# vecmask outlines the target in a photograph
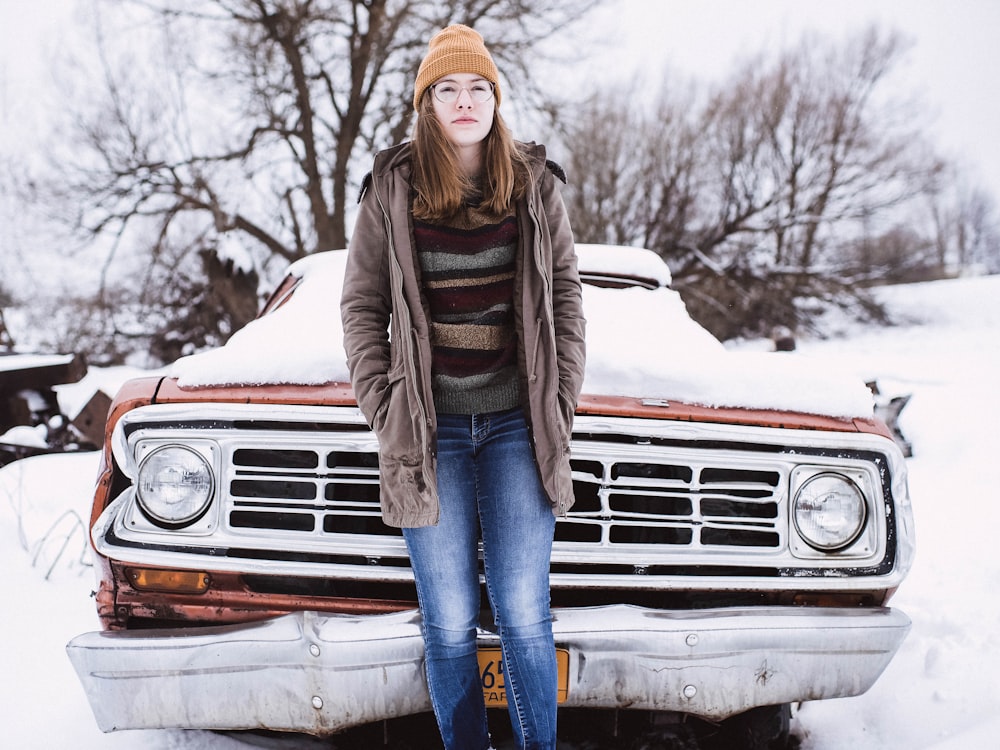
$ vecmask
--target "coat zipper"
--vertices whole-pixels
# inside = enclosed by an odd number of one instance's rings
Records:
[[[551,310],[553,305],[550,278],[541,261],[540,245],[541,241],[541,223],[538,217],[534,197],[536,191],[533,189],[528,191],[529,198],[528,203],[528,212],[534,227],[532,257],[538,273],[543,282],[545,304],[543,308],[547,311]],[[537,380],[538,353],[540,336],[536,335],[533,347],[532,356],[531,377],[532,381]],[[554,324],[550,314],[547,320],[536,318],[536,325],[540,331],[543,324],[548,323],[549,333],[554,345],[555,336],[554,331]],[[532,180],[537,179],[532,174]]]
[[[417,344],[414,338],[413,325],[410,311],[405,302],[402,270],[397,255],[392,233],[392,224],[390,215],[383,202],[379,187],[379,181],[373,169],[372,188],[383,216],[390,259],[390,278],[393,285],[393,296],[398,295],[398,311],[395,304],[393,312],[401,317],[401,330],[406,340],[405,358],[413,373],[414,383],[416,383],[418,373],[423,373],[419,366],[419,352],[416,352]],[[428,421],[422,393],[415,387],[414,394],[420,420],[421,440],[421,456],[427,456],[430,450],[428,435]],[[405,343],[400,341],[401,347]]]

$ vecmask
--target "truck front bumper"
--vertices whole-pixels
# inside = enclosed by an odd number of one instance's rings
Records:
[[[75,637],[66,647],[102,731],[148,728],[265,729],[327,735],[357,725],[431,710],[423,672],[423,650],[418,613],[412,611],[378,616],[356,616],[300,612],[253,624],[196,629],[95,632]],[[721,719],[756,706],[857,695],[866,691],[887,666],[911,626],[906,614],[888,608],[840,609],[783,607],[665,611],[621,606],[553,610],[555,643],[570,652],[568,695],[563,706],[665,710]],[[497,646],[496,635],[481,632],[480,645]]]

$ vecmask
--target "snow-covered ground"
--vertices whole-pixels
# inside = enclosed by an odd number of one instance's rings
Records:
[[[792,722],[803,750],[922,750],[975,750],[1000,746],[1000,617],[1000,557],[994,547],[1000,527],[1000,497],[996,473],[1000,467],[1000,390],[1000,276],[905,286],[882,291],[895,315],[907,323],[893,328],[849,328],[841,339],[798,342],[801,353],[879,382],[884,392],[913,394],[900,423],[916,454],[908,462],[917,533],[917,561],[892,603],[912,617],[913,629],[886,673],[865,696],[803,705]],[[239,750],[247,746],[237,739],[203,732],[166,731],[99,733],[63,647],[72,636],[96,627],[84,533],[98,457],[93,453],[25,459],[0,470],[0,562],[10,584],[0,599],[0,708],[4,721],[2,746],[22,750],[60,748],[83,750],[114,748]]]

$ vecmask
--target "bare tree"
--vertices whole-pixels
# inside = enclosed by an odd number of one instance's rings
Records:
[[[860,233],[864,221],[887,220],[898,208],[932,188],[941,166],[917,131],[919,121],[909,107],[884,92],[886,78],[905,47],[900,36],[871,28],[839,45],[808,35],[798,46],[775,57],[761,56],[744,63],[700,103],[682,99],[668,90],[655,114],[629,111],[611,101],[606,110],[586,112],[571,142],[587,144],[588,160],[580,163],[576,181],[597,190],[601,174],[625,176],[628,184],[604,182],[603,189],[616,189],[631,215],[644,210],[651,222],[629,220],[633,235],[670,262],[677,288],[685,294],[694,315],[722,338],[748,333],[766,333],[776,324],[796,329],[814,313],[804,302],[817,296],[832,299],[851,291],[854,256],[842,255]],[[626,127],[653,148],[625,145],[617,129]],[[595,193],[575,205],[578,212],[612,199]],[[621,117],[637,118],[639,122],[617,122]],[[599,143],[607,129],[615,136]]]
[[[231,283],[222,272],[231,267],[210,261],[213,254],[237,259],[236,267],[263,273],[272,261],[288,262],[318,250],[345,246],[357,188],[375,150],[404,139],[412,121],[412,81],[432,33],[451,22],[465,22],[481,31],[519,100],[532,102],[540,96],[528,72],[531,61],[539,59],[538,45],[553,31],[581,18],[601,0],[550,0],[538,4],[509,0],[103,0],[95,5],[101,86],[81,88],[94,74],[90,69],[74,83],[86,95],[66,98],[72,147],[59,154],[55,198],[78,206],[77,225],[92,239],[109,243],[116,267],[124,250],[140,251],[143,264],[183,270],[197,284],[192,296]],[[246,315],[224,300],[255,294],[256,275],[248,274],[237,294],[214,294],[235,327]],[[164,289],[155,283],[146,289],[147,299]],[[241,247],[233,254],[233,237]],[[163,274],[144,273],[151,280]]]
[[[929,200],[930,213],[933,229],[937,277],[946,276],[967,268],[996,272],[1000,267],[1000,220],[993,197],[981,188],[971,186],[959,177],[945,191],[932,193]]]
[[[693,117],[695,96],[693,85],[668,76],[653,97],[648,96],[649,86],[642,83],[598,93],[582,104],[574,116],[566,119],[564,130],[569,143],[568,169],[572,177],[567,192],[567,204],[573,216],[575,234],[581,241],[663,248],[683,245],[685,237],[678,231],[686,228],[693,215],[697,196],[697,168],[701,154],[697,123]]]

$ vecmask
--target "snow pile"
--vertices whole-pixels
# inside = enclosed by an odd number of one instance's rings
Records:
[[[339,301],[347,252],[334,251],[310,256],[294,263],[288,273],[303,279],[292,298],[271,313],[255,320],[233,335],[223,347],[183,358],[174,363],[168,374],[175,376],[182,387],[240,384],[296,384],[313,385],[349,380],[344,351]]]
[[[4,353],[0,355],[0,371],[12,371],[35,368],[64,366],[69,364],[75,356],[71,354],[23,354],[9,355]]]
[[[648,249],[628,246],[618,246],[580,243],[575,245],[579,268],[594,274],[603,273],[612,276],[624,276],[651,280],[662,286],[670,286],[672,279],[669,268],[660,257]]]
[[[0,443],[12,445],[43,449],[48,448],[47,429],[45,425],[27,426],[21,425],[11,428],[0,436]]]
[[[873,397],[861,379],[827,363],[821,365],[795,353],[730,352],[689,317],[680,296],[668,288],[609,289],[585,286],[584,305],[587,322],[588,360],[584,392],[683,401],[702,405],[800,411],[835,416],[872,416]],[[236,333],[224,347],[178,360],[170,371],[182,387],[236,384],[316,384],[348,380],[339,307],[346,252],[338,251],[311,256],[293,265],[290,273],[303,279],[290,301]],[[657,256],[646,250],[583,245],[580,250],[581,269],[638,276],[669,284],[669,270]]]
[[[818,362],[797,353],[730,351],[690,318],[678,293],[668,289],[632,289],[620,290],[586,287],[584,297],[587,316],[588,362],[583,392],[675,400],[716,407],[739,407],[798,411],[835,416],[872,416],[873,396],[863,381],[850,372],[831,363]]]

